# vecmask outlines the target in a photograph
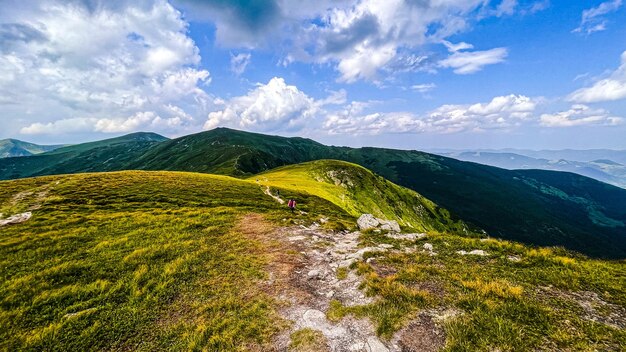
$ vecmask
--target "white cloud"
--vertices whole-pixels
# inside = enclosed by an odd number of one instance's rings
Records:
[[[231,58],[230,63],[232,72],[239,76],[244,73],[251,60],[251,54],[249,53],[240,53],[236,55],[231,54]]]
[[[448,50],[448,51],[452,53],[469,49],[473,49],[475,47],[471,44],[463,42],[457,43],[452,43],[448,41],[441,41],[444,45]]]
[[[574,32],[590,34],[596,32],[606,30],[607,21],[604,16],[620,9],[623,3],[622,0],[610,0],[602,3],[596,7],[588,9],[583,11],[580,26],[573,30]]]
[[[180,12],[165,1],[126,1],[104,2],[94,7],[84,2],[52,0],[25,2],[6,0],[0,17],[0,114],[13,116],[25,122],[23,132],[28,133],[50,131],[61,134],[63,127],[68,134],[78,128],[90,130],[84,124],[101,122],[97,131],[110,132],[137,125],[130,120],[118,126],[116,116],[134,116],[139,113],[152,112],[167,119],[171,117],[168,106],[175,105],[189,114],[205,114],[210,99],[200,86],[209,83],[211,79],[208,71],[196,68],[200,61],[198,49],[192,39],[187,36],[187,24],[182,18]],[[164,132],[174,131],[162,126]]]
[[[279,61],[284,65],[296,62],[301,62],[332,65],[338,72],[338,81],[351,83],[360,80],[378,82],[386,75],[393,75],[400,72],[433,71],[432,67],[423,67],[428,61],[421,51],[425,44],[440,43],[444,39],[468,29],[472,22],[486,17],[478,14],[484,9],[491,9],[487,16],[501,16],[523,10],[514,0],[503,0],[494,5],[484,0],[422,0],[418,1],[398,0],[329,0],[311,1],[289,0],[270,0],[258,2],[248,2],[212,0],[175,0],[175,4],[180,5],[190,19],[209,20],[216,25],[216,39],[220,45],[239,48],[272,48],[284,54]]]
[[[337,112],[329,114],[324,123],[324,127],[330,134],[367,134],[372,135],[386,133],[453,133],[469,131],[481,131],[491,129],[507,129],[531,120],[537,105],[537,101],[528,97],[520,95],[507,95],[493,98],[490,102],[465,105],[444,105],[425,114],[419,115],[409,112],[365,113],[370,104],[354,102]]]
[[[570,94],[567,99],[570,101],[582,103],[589,103],[620,100],[626,98],[626,51],[621,54],[621,64],[618,69],[611,73],[609,77],[599,80],[589,87],[582,88]]]
[[[295,86],[287,85],[283,78],[274,77],[266,84],[258,84],[256,88],[250,91],[247,95],[235,97],[221,102],[223,106],[220,110],[209,113],[208,118],[204,125],[204,129],[211,129],[219,126],[241,128],[260,131],[290,131],[300,129],[306,121],[312,119],[318,113],[321,106],[325,104],[340,103],[345,100],[345,92],[343,98],[332,95],[329,100],[317,101],[307,95]]]
[[[508,50],[505,48],[495,48],[490,50],[469,52],[463,51],[455,51],[447,58],[439,62],[439,67],[449,68],[453,68],[455,73],[460,74],[471,74],[480,71],[485,66],[500,63],[504,61],[508,54]]]
[[[432,83],[428,83],[426,84],[419,84],[411,86],[411,90],[412,89],[420,93],[427,93],[431,91],[436,88],[436,84]]]
[[[624,119],[619,117],[613,116],[607,111],[602,109],[593,109],[585,105],[577,104],[572,106],[569,110],[551,114],[542,114],[540,118],[540,125],[548,127],[567,127],[587,125],[616,125],[624,123]]]
[[[189,125],[193,122],[193,118],[179,107],[171,105],[167,105],[163,107],[163,112],[169,117],[162,117],[153,111],[138,112],[125,118],[99,118],[87,117],[62,119],[46,123],[37,122],[21,128],[20,133],[27,135],[40,135],[44,134],[55,135],[80,132],[123,133],[144,130],[179,130]]]

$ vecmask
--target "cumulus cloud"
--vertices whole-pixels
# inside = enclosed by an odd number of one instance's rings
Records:
[[[285,54],[281,61],[284,66],[297,61],[302,62],[333,65],[338,72],[338,81],[351,83],[360,80],[379,81],[381,75],[392,75],[398,72],[431,71],[433,67],[425,66],[428,56],[418,52],[425,44],[439,43],[444,39],[467,29],[472,21],[482,18],[479,12],[494,16],[512,14],[522,9],[515,0],[504,0],[495,4],[482,0],[425,0],[421,1],[403,0],[382,1],[378,0],[322,0],[318,1],[282,0],[251,1],[193,0],[176,0],[175,4],[181,7],[189,18],[212,21],[217,27],[217,42],[223,46],[251,48],[272,47]],[[500,54],[500,61],[492,59],[492,65],[503,60]],[[477,70],[477,65],[471,68],[466,64],[469,70]],[[485,53],[496,55],[498,51]]]
[[[551,114],[542,114],[540,118],[540,125],[548,127],[567,127],[587,125],[615,125],[622,124],[625,120],[619,117],[613,116],[607,111],[603,109],[593,109],[585,105],[577,104],[572,106],[569,110]]]
[[[123,133],[125,133],[141,130],[162,130],[179,129],[193,122],[193,118],[179,107],[171,105],[166,105],[163,110],[167,113],[169,117],[162,117],[153,111],[138,112],[125,118],[99,118],[87,117],[62,119],[46,123],[37,122],[21,128],[20,133],[28,135],[33,135],[48,134],[55,135],[79,132]]]
[[[582,103],[593,103],[597,102],[621,100],[626,98],[626,51],[621,54],[621,65],[606,78],[599,80],[589,87],[582,88],[572,93],[568,96],[568,100],[570,101]]]
[[[328,116],[324,123],[324,128],[332,134],[367,134],[371,135],[385,133],[452,133],[468,131],[481,131],[491,129],[505,129],[520,125],[523,122],[531,120],[538,101],[522,95],[507,95],[493,98],[490,102],[465,105],[444,105],[425,114],[420,115],[409,112],[365,113],[370,104],[364,103],[351,103],[343,109]]]
[[[231,54],[231,58],[230,63],[232,72],[239,76],[244,73],[244,72],[249,64],[251,59],[251,54],[249,53],[240,53],[236,55]]]
[[[304,123],[313,119],[324,105],[333,104],[340,104],[345,102],[345,92],[338,92],[323,100],[315,100],[304,93],[295,86],[286,84],[283,78],[274,77],[266,84],[259,84],[252,90],[245,95],[219,101],[222,106],[220,110],[209,113],[208,118],[204,125],[205,130],[217,127],[232,127],[260,131],[292,131],[301,129]]]
[[[205,113],[209,99],[201,86],[209,83],[211,79],[208,71],[197,68],[200,61],[198,49],[192,39],[187,36],[187,25],[180,12],[165,1],[117,1],[111,2],[47,0],[35,2],[5,0],[0,17],[0,113],[31,122],[36,115],[39,123],[32,123],[23,129],[24,133],[59,133],[63,127],[69,133],[77,128],[85,129],[84,124],[100,122],[100,127],[93,130],[105,132],[130,130],[126,126],[140,126],[130,120],[117,129],[105,119],[117,122],[112,116],[134,116],[139,113],[152,112],[163,119],[176,118],[168,106],[176,106],[187,114]]]
[[[604,16],[620,9],[623,4],[623,0],[610,0],[602,3],[596,7],[584,10],[582,14],[581,23],[573,32],[590,34],[596,32],[606,30],[607,22]]]

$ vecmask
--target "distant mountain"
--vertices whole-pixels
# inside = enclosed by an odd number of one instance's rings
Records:
[[[0,158],[28,156],[39,154],[57,149],[63,147],[63,145],[40,145],[32,143],[22,141],[14,139],[5,139],[0,141]]]
[[[439,152],[438,154],[465,161],[469,161],[478,163],[512,170],[517,169],[535,169],[559,171],[572,172],[623,188],[626,188],[626,166],[612,160],[605,159],[601,159],[590,161],[576,161],[561,159],[550,159],[536,158],[511,152],[471,151],[457,151],[451,152]]]
[[[467,152],[495,153],[500,154],[515,154],[530,157],[536,159],[559,160],[564,160],[584,162],[590,162],[600,160],[609,160],[626,166],[626,150],[595,149],[585,150],[563,149],[565,150],[533,150],[506,148],[504,149],[467,149],[463,150],[447,149],[432,149],[427,151],[440,155],[449,155]]]
[[[169,139],[154,133],[135,133],[124,136],[93,142],[67,146],[37,155],[22,157],[16,157],[0,159],[0,179],[10,179],[45,175],[73,173],[95,171],[109,171],[125,169],[128,164],[141,155],[150,147]]]
[[[82,150],[74,154],[58,151],[37,156],[0,160],[0,178],[5,179],[50,174],[131,169],[191,171],[246,177],[281,166],[320,159],[336,159],[359,164],[396,183],[409,188],[449,210],[463,221],[484,229],[492,236],[539,245],[559,245],[594,256],[618,258],[626,258],[626,190],[585,177],[570,173],[530,170],[507,170],[422,152],[375,148],[354,148],[326,146],[308,139],[278,137],[220,128],[171,140],[132,141],[117,144],[94,148],[79,145],[72,148]]]

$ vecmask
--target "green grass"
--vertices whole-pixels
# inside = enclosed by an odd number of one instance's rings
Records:
[[[324,215],[349,223],[353,220],[329,202],[305,195],[299,195],[301,209],[306,209],[309,214],[292,216],[286,209],[264,194],[258,185],[228,177],[177,173],[124,172],[105,174],[88,174],[30,179],[0,183],[0,203],[4,212],[23,211],[39,202],[41,206],[27,223],[1,228],[0,237],[0,350],[100,350],[119,349],[142,350],[242,350],[255,346],[264,346],[284,324],[276,312],[277,302],[261,289],[260,283],[268,278],[264,267],[272,259],[264,243],[246,236],[238,228],[239,220],[248,213],[259,213],[271,224],[308,223]],[[19,193],[27,196],[16,204],[12,198]],[[39,194],[43,189],[47,192],[38,198],[28,193]]]
[[[34,217],[25,223],[0,228],[0,350],[140,350],[261,350],[270,348],[274,336],[290,325],[277,314],[284,302],[278,300],[265,282],[270,278],[266,267],[276,260],[274,243],[250,232],[266,232],[278,226],[307,225],[324,218],[326,229],[354,229],[355,213],[372,208],[372,198],[380,211],[394,211],[395,216],[404,217],[402,210],[393,208],[407,197],[421,198],[352,164],[323,161],[278,170],[245,180],[222,176],[174,172],[123,172],[42,177],[0,183],[0,210],[5,216],[31,210]],[[393,245],[395,250],[416,246],[417,252],[366,253],[363,260],[349,268],[363,277],[362,289],[378,299],[372,304],[347,307],[333,300],[326,316],[335,322],[349,315],[371,319],[379,335],[386,340],[422,311],[453,308],[461,314],[444,323],[448,351],[626,350],[626,332],[585,318],[586,312],[572,297],[575,293],[592,292],[611,305],[626,308],[626,262],[590,259],[560,248],[541,248],[493,239],[482,239],[431,230],[427,238],[412,242],[392,239],[370,230],[361,237],[361,246]],[[327,343],[315,331],[299,330],[290,337],[292,350],[318,350]],[[300,213],[293,214],[263,192],[267,186],[280,191],[282,199],[297,198]],[[461,256],[455,251],[481,249],[491,254],[487,257]],[[425,242],[433,244],[436,257],[419,252]],[[598,307],[597,315],[609,314],[612,306]],[[346,279],[348,269],[337,271],[337,279]],[[521,258],[518,263],[508,259],[509,255]],[[298,250],[284,254],[299,257]]]
[[[289,351],[296,352],[319,352],[328,350],[327,341],[326,337],[319,331],[314,330],[309,328],[304,328],[306,329],[301,329],[294,332],[290,335],[291,342],[289,347]]]
[[[582,307],[567,297],[568,293],[585,291],[597,293],[603,301],[626,308],[626,264],[622,261],[606,261],[590,259],[558,248],[532,248],[516,243],[491,239],[481,240],[440,233],[417,241],[418,248],[425,242],[432,243],[438,255],[432,256],[421,253],[393,253],[370,255],[376,261],[370,264],[358,263],[357,270],[366,278],[363,285],[368,294],[382,298],[371,305],[346,307],[337,302],[332,303],[328,318],[337,320],[349,314],[361,317],[368,317],[374,321],[381,336],[388,338],[422,309],[453,308],[464,313],[444,325],[448,338],[446,351],[502,350],[531,351],[539,349],[562,350],[622,350],[626,348],[626,331],[585,319]],[[374,233],[363,234],[364,245],[383,243],[397,244],[397,242]],[[460,256],[456,250],[482,249],[489,253],[488,257]],[[395,274],[380,277],[376,271],[377,265],[392,268]],[[545,294],[544,287],[566,294],[556,297]],[[513,262],[507,258],[512,255],[520,256],[521,261]]]
[[[330,201],[345,210],[350,214],[357,217],[365,213],[371,213],[380,218],[399,221],[400,225],[410,231],[431,232],[449,232],[469,235],[473,233],[467,225],[451,216],[449,212],[415,192],[395,184],[358,165],[346,162],[333,160],[320,160],[281,167],[249,178],[249,180],[258,180],[260,184],[275,187],[279,187],[304,193],[308,193]]]

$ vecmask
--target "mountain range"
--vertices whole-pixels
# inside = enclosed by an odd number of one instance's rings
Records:
[[[154,170],[187,171],[228,175],[242,178],[249,177],[282,166],[323,159],[335,159],[358,164],[397,184],[411,189],[450,213],[451,218],[463,221],[473,227],[482,229],[491,236],[545,246],[562,246],[592,256],[614,258],[626,258],[626,190],[573,173],[537,170],[507,170],[422,152],[375,148],[354,148],[327,146],[305,138],[290,138],[251,133],[223,128],[213,130],[169,140],[153,133],[139,133],[97,142],[69,146],[33,156],[0,159],[0,179],[11,179],[56,174],[124,170]]]
[[[454,158],[507,169],[535,169],[572,172],[626,189],[626,151],[598,150],[580,151],[574,150],[552,151],[506,150],[468,150],[466,151],[436,151],[437,154]]]

